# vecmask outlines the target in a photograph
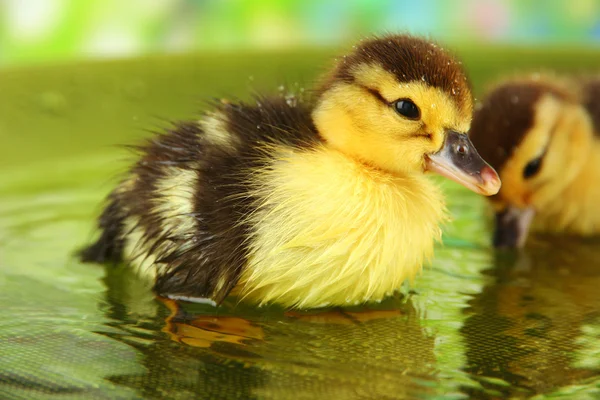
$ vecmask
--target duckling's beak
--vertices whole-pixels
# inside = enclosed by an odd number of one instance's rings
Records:
[[[500,190],[501,182],[499,176],[493,168],[483,160],[466,134],[453,131],[447,131],[444,143],[442,147],[438,152],[426,155],[426,170],[435,172],[452,180],[477,193],[488,196],[496,194]]]
[[[493,238],[493,246],[499,248],[515,248],[523,246],[527,237],[530,226],[536,211],[531,207],[522,209],[510,206],[496,213],[495,230]]]

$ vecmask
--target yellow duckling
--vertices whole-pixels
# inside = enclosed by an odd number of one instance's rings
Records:
[[[496,226],[493,242],[498,247],[519,247],[524,244],[530,227],[535,231],[551,233],[565,233],[585,236],[600,233],[600,184],[600,140],[600,79],[572,79],[549,75],[534,74],[526,77],[508,80],[496,86],[476,109],[470,133],[471,138],[483,157],[491,163],[499,172],[503,185],[499,193],[490,199],[496,211]]]
[[[441,237],[439,225],[446,216],[441,191],[425,176],[425,171],[436,171],[486,196],[496,193],[501,185],[496,172],[481,159],[466,134],[472,115],[471,91],[460,64],[436,44],[406,35],[393,35],[362,42],[337,64],[311,102],[304,103],[283,98],[259,97],[255,103],[219,104],[199,121],[181,123],[169,131],[150,140],[141,150],[141,158],[111,195],[98,224],[103,233],[95,244],[82,252],[84,261],[127,261],[154,278],[156,292],[174,299],[221,302],[232,290],[241,298],[261,304],[276,303],[289,308],[308,308],[378,301],[397,290],[403,282],[421,269],[424,259],[432,255],[435,240]]]

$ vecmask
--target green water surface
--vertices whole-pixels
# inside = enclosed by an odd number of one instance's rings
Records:
[[[132,143],[176,119],[198,117],[205,101],[214,97],[247,98],[253,89],[277,91],[280,84],[308,87],[328,64],[331,52],[177,56],[0,71],[0,399],[378,399],[531,398],[560,397],[570,399],[600,399],[600,241],[562,238],[533,238],[525,250],[518,253],[495,253],[489,246],[489,213],[482,198],[441,179],[455,220],[445,227],[444,240],[432,262],[410,288],[381,304],[345,309],[290,314],[276,308],[257,309],[228,300],[221,308],[184,304],[177,308],[154,297],[148,286],[124,268],[79,263],[73,252],[94,237],[93,225],[103,199],[133,156],[117,145]],[[459,51],[472,78],[477,95],[496,76],[538,66],[578,72],[600,67],[600,53],[591,50],[481,49]]]

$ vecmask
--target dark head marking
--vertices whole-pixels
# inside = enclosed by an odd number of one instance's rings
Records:
[[[541,82],[528,81],[505,83],[494,89],[475,110],[470,131],[470,138],[480,154],[490,165],[498,171],[502,169],[507,160],[511,157],[514,150],[521,142],[534,123],[536,105],[543,95],[550,94],[560,99],[568,99],[568,94],[556,88]]]
[[[353,70],[357,65],[378,65],[395,76],[397,81],[403,83],[418,81],[440,89],[446,93],[462,107],[472,101],[470,86],[461,64],[452,57],[449,53],[433,42],[409,35],[388,35],[377,38],[362,41],[355,47],[353,52],[339,60],[338,65],[325,88],[337,81],[352,83],[354,79]]]

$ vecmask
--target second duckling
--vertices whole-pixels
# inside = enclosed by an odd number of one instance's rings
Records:
[[[111,195],[99,223],[102,233],[97,242],[81,253],[86,261],[126,261],[154,279],[156,292],[172,298],[202,301],[205,297],[219,303],[232,291],[240,297],[260,304],[275,303],[291,308],[310,308],[381,300],[399,288],[402,282],[413,277],[433,251],[434,242],[441,237],[440,223],[445,219],[445,205],[440,191],[424,174],[434,170],[485,196],[496,193],[501,185],[496,172],[482,160],[466,135],[471,120],[472,98],[469,85],[460,64],[436,44],[408,35],[392,35],[359,43],[351,54],[341,59],[312,100],[306,103],[259,96],[254,104],[219,104],[199,121],[182,123],[166,133],[153,138],[141,150],[141,158]]]
[[[600,78],[571,78],[548,74],[536,74],[506,80],[494,87],[476,109],[470,133],[471,139],[480,152],[498,171],[503,182],[503,187],[497,195],[489,197],[496,211],[496,223],[493,243],[498,247],[519,247],[524,245],[530,229],[541,232],[572,234],[586,236],[600,233],[600,149]]]

